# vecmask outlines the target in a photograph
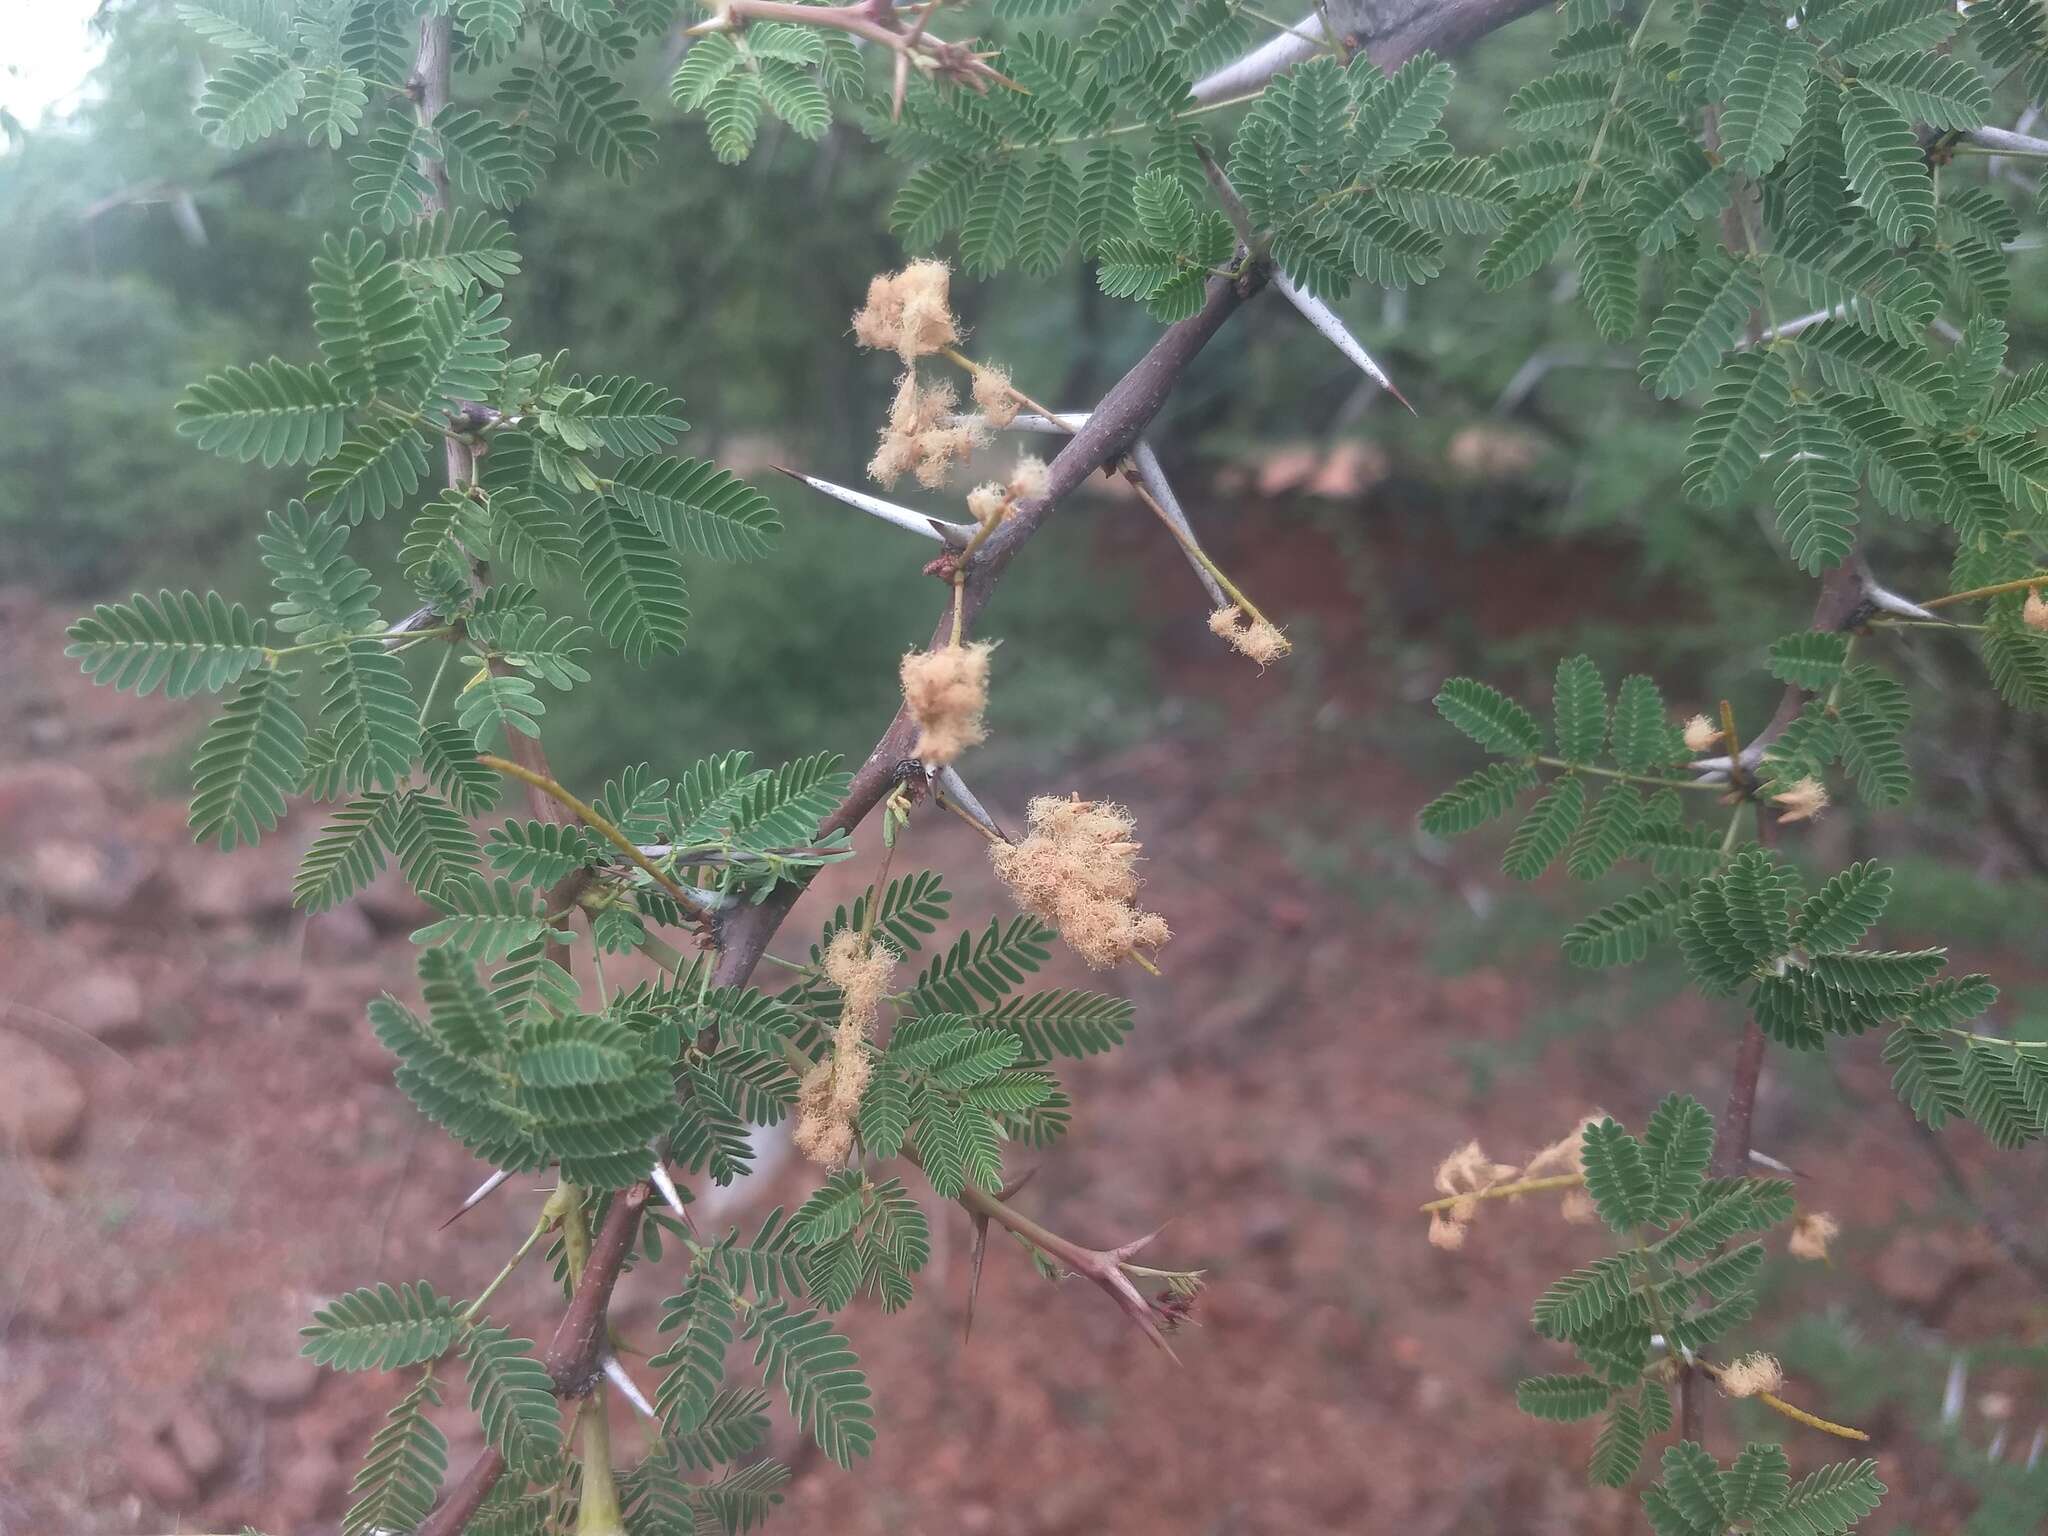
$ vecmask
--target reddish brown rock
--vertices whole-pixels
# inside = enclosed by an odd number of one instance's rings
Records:
[[[294,1355],[246,1362],[235,1370],[232,1377],[234,1385],[244,1394],[259,1405],[276,1409],[293,1408],[306,1401],[317,1388],[321,1374],[320,1367],[309,1360]]]
[[[104,827],[111,814],[106,795],[97,781],[83,769],[67,763],[50,761],[14,764],[0,770],[0,844],[21,847],[31,836],[88,835]]]
[[[86,1107],[86,1091],[77,1074],[54,1054],[22,1036],[0,1033],[0,1149],[42,1156],[60,1152],[74,1139],[83,1121]]]
[[[65,918],[88,914],[111,916],[127,910],[149,884],[156,867],[152,856],[142,849],[110,838],[50,837],[34,843],[16,876],[53,916]]]
[[[1974,1265],[1968,1253],[1954,1237],[1943,1232],[1903,1231],[1890,1240],[1872,1268],[1872,1280],[1885,1295],[1902,1306],[1923,1311],[1937,1308],[1972,1272]]]
[[[361,910],[380,931],[407,933],[433,920],[437,914],[405,881],[396,866],[388,867],[353,898],[353,905]]]
[[[378,943],[378,934],[369,917],[356,905],[344,905],[311,917],[307,922],[305,934],[305,951],[307,958],[322,962],[350,961],[360,959],[373,952]]]
[[[46,1011],[97,1039],[113,1044],[137,1041],[151,1033],[142,988],[134,978],[122,972],[108,969],[80,969],[69,976],[42,1004]]]
[[[122,1454],[123,1471],[129,1484],[135,1491],[167,1513],[179,1514],[197,1500],[196,1485],[176,1454],[167,1446],[154,1437],[135,1437],[128,1440]]]
[[[203,1486],[219,1472],[225,1463],[227,1454],[226,1441],[203,1408],[194,1405],[186,1408],[175,1415],[169,1422],[169,1440],[181,1463],[198,1485]]]
[[[295,1529],[308,1525],[323,1513],[337,1506],[347,1488],[347,1473],[333,1452],[322,1446],[311,1446],[297,1453],[287,1465],[280,1480],[276,1506],[279,1524]]]

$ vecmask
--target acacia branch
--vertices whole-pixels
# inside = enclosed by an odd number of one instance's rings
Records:
[[[1005,570],[1054,509],[1099,469],[1111,469],[1132,449],[1189,365],[1226,321],[1264,282],[1256,269],[1237,279],[1212,278],[1200,312],[1167,328],[1149,351],[1118,381],[1049,465],[1046,494],[1020,501],[968,562],[960,597],[963,625],[972,623],[989,601]],[[916,722],[901,707],[856,772],[847,794],[819,826],[819,838],[856,827],[896,784],[898,765],[909,757],[917,735]],[[807,883],[809,875],[778,885],[765,901],[733,913],[720,927],[716,985],[743,985]],[[951,636],[953,609],[949,600],[935,626],[932,645],[938,648]]]
[[[1212,278],[1199,313],[1170,327],[1110,391],[1051,463],[1045,496],[1020,502],[969,564],[962,599],[963,624],[971,622],[986,604],[1006,567],[1054,508],[1098,469],[1112,469],[1134,446],[1188,366],[1231,315],[1265,283],[1263,270],[1254,266],[1238,279]],[[1424,49],[1454,51],[1538,8],[1542,0],[1400,0],[1363,39],[1369,58],[1390,72]],[[809,880],[784,882],[763,902],[733,914],[720,929],[715,981],[721,985],[744,985]],[[898,765],[909,756],[918,728],[901,708],[857,770],[846,797],[820,825],[819,837],[857,826],[895,785]],[[934,629],[934,647],[951,637],[950,604]]]
[[[1748,1172],[1752,1150],[1754,1114],[1767,1042],[1753,1013],[1745,1022],[1734,1065],[1729,1094],[1718,1128],[1712,1170],[1716,1177],[1738,1177]],[[1823,575],[1809,629],[1836,634],[1859,626],[1876,607],[1872,594],[1882,591],[1861,555],[1854,551]],[[1730,782],[1738,788],[1751,782],[1747,776],[1769,746],[1804,711],[1809,691],[1789,683],[1771,720],[1746,748],[1731,747]],[[1686,1438],[1703,1442],[1704,1394],[1699,1371],[1687,1364],[1679,1377],[1681,1434]],[[1773,809],[1760,802],[1757,807],[1759,842],[1774,844],[1778,828]]]
[[[1263,270],[1255,267],[1234,278],[1212,278],[1199,313],[1171,326],[1109,392],[1049,466],[1046,494],[1021,501],[967,564],[957,597],[964,624],[979,616],[1008,566],[1057,505],[1099,469],[1110,471],[1131,451],[1188,367],[1227,320],[1266,283]],[[548,1351],[547,1365],[558,1395],[582,1395],[601,1377],[605,1309],[651,1190],[644,1182],[616,1196],[569,1308]],[[1457,47],[1535,8],[1541,0],[1461,0],[1430,8],[1371,52],[1374,61],[1389,71],[1425,47]],[[727,918],[718,928],[719,957],[712,978],[720,985],[743,985],[814,873],[779,884],[768,898]],[[863,762],[841,802],[820,824],[819,838],[856,826],[889,792],[916,736],[915,722],[901,708]],[[415,1536],[458,1536],[505,1471],[503,1457],[486,1449]],[[447,100],[449,22],[431,18],[422,23],[419,77],[438,60],[439,103]],[[955,608],[949,599],[934,630],[934,646],[950,636]],[[548,820],[561,814],[554,800],[533,789]],[[436,92],[423,84],[417,96],[423,112]],[[543,759],[526,766],[552,781]],[[1062,1261],[1084,1258],[1079,1248]]]
[[[1389,73],[1423,50],[1444,53],[1459,51],[1503,26],[1544,6],[1546,0],[1328,0],[1289,30],[1195,83],[1189,94],[1199,103],[1212,104],[1260,91],[1273,76],[1328,47],[1324,26],[1325,13],[1337,34],[1334,42],[1340,49],[1363,50],[1376,66]]]
[[[757,20],[838,30],[897,53],[898,87],[894,105],[900,114],[902,81],[909,65],[985,94],[992,83],[1015,89],[1017,85],[985,62],[994,53],[978,51],[971,45],[933,37],[925,29],[936,4],[928,5],[913,27],[905,29],[891,4],[862,1],[850,5],[824,6],[791,3],[787,0],[723,0],[714,16],[688,29],[693,36],[736,30],[735,23]]]
[[[651,1187],[644,1182],[614,1195],[572,1298],[543,1359],[556,1395],[566,1401],[586,1397],[602,1378],[608,1304],[620,1272],[638,1233],[640,1216],[651,1196]],[[507,1469],[503,1456],[495,1447],[486,1449],[416,1532],[414,1536],[459,1536]]]
[[[656,884],[693,921],[707,925],[716,917],[713,909],[666,874],[610,820],[549,776],[535,773],[521,765],[489,753],[479,753],[477,761],[484,766],[516,780],[571,812],[575,818],[601,835]]]
[[[405,85],[421,125],[427,127],[452,99],[453,19],[444,15],[428,17],[421,22],[416,60]],[[443,433],[446,482],[452,488],[462,492],[475,483],[481,450],[473,439],[453,430]],[[451,208],[446,161],[440,156],[422,152],[418,163],[431,188],[422,199],[421,220],[431,219]],[[527,772],[547,781],[554,777],[539,739],[514,732],[509,744],[510,752]],[[527,801],[533,817],[554,824],[566,821],[565,809],[528,782]],[[471,582],[480,591],[489,581],[488,563],[471,555]],[[558,952],[551,956],[561,963],[566,957]],[[496,413],[480,407],[485,415],[494,417]],[[402,622],[412,625],[415,615]]]

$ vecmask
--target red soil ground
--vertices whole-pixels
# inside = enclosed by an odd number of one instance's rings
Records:
[[[798,1465],[780,1529],[856,1533],[1617,1532],[1643,1528],[1634,1497],[1586,1489],[1587,1430],[1523,1420],[1511,1403],[1516,1376],[1564,1365],[1527,1328],[1527,1305],[1553,1276],[1601,1252],[1601,1236],[1535,1204],[1488,1210],[1459,1254],[1429,1248],[1417,1209],[1439,1158],[1476,1134],[1507,1160],[1528,1155],[1595,1104],[1635,1122],[1673,1086],[1720,1107],[1736,1023],[1726,1011],[1666,1003],[1629,1029],[1576,1031],[1512,1052],[1567,978],[1514,955],[1446,975],[1424,959],[1432,923],[1499,879],[1477,850],[1445,864],[1411,856],[1408,827],[1430,789],[1358,733],[1322,726],[1427,706],[1375,646],[1390,633],[1385,613],[1369,623],[1330,550],[1296,543],[1247,560],[1239,576],[1319,635],[1313,683],[1224,661],[1194,624],[1160,663],[1179,696],[1226,712],[1230,729],[1077,766],[1050,786],[1128,802],[1149,848],[1147,899],[1176,925],[1162,980],[1117,973],[1141,1007],[1128,1048],[1063,1070],[1079,1109],[1068,1142],[1044,1155],[1022,1205],[1055,1229],[1093,1244],[1124,1240],[1167,1220],[1160,1261],[1207,1266],[1211,1281],[1173,1367],[1086,1286],[1049,1286],[1012,1245],[992,1243],[973,1341],[960,1338],[970,1233],[958,1211],[933,1206],[936,1254],[905,1317],[856,1307],[845,1321],[877,1388],[880,1435],[874,1459],[846,1475],[779,1428],[776,1448]],[[367,996],[409,984],[412,905],[401,892],[308,923],[288,908],[289,871],[316,823],[302,815],[256,852],[226,859],[190,848],[166,758],[189,745],[190,713],[90,688],[61,656],[63,612],[17,589],[0,599],[0,1076],[37,1048],[85,1090],[82,1127],[56,1156],[0,1156],[0,1534],[331,1530],[393,1383],[299,1371],[295,1332],[322,1297],[378,1277],[473,1294],[525,1232],[539,1197],[522,1184],[445,1231],[439,1225],[481,1174],[464,1152],[415,1119],[361,1018]],[[1768,1075],[1757,1139],[1801,1170],[1803,1199],[1846,1227],[1832,1272],[1780,1259],[1759,1343],[1803,1311],[1834,1306],[1892,1366],[1865,1428],[1894,1497],[1872,1529],[1957,1530],[1976,1500],[1958,1449],[1931,1431],[1949,1350],[2043,1338],[2043,1293],[1944,1197],[1941,1173],[1891,1099],[1875,1051],[1842,1051],[1833,1089],[1858,1107],[1817,1118],[1784,1071]],[[958,920],[977,925],[1005,905],[966,829],[932,817],[914,827],[907,858],[948,872]],[[2043,1414],[2038,1348],[1972,1375],[1963,1441],[1987,1441],[2002,1404],[2020,1444]],[[1306,875],[1287,825],[1340,830],[1355,884],[1402,880],[1402,899],[1372,907]],[[2002,1160],[1966,1127],[1949,1142],[1979,1190],[2040,1193],[2040,1156]],[[1475,583],[1470,603],[1527,581],[1527,550],[1442,566],[1434,580]],[[661,1274],[629,1275],[614,1315],[627,1340],[655,1348]],[[522,1274],[506,1291],[498,1320],[544,1339],[557,1305],[540,1277]],[[861,864],[832,869],[790,932],[802,933],[866,877]],[[727,1222],[802,1198],[810,1174],[788,1163]],[[1843,1446],[1793,1429],[1795,1468],[1834,1458]],[[465,1414],[449,1413],[457,1467],[477,1444]],[[1713,1404],[1711,1438],[1732,1452],[1734,1410]],[[1430,637],[1398,612],[1390,622],[1411,657]]]

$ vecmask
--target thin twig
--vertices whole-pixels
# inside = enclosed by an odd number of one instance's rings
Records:
[[[479,753],[476,760],[485,767],[518,780],[572,812],[575,817],[610,842],[651,879],[693,919],[708,926],[715,920],[716,912],[666,874],[602,814],[554,780],[494,754]]]

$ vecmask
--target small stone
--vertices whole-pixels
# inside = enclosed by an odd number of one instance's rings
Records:
[[[1904,1307],[1925,1310],[1937,1307],[1974,1268],[1970,1258],[1953,1239],[1939,1232],[1905,1231],[1894,1237],[1880,1254],[1872,1270],[1873,1281],[1886,1296]]]
[[[289,1356],[245,1362],[234,1371],[232,1378],[234,1385],[251,1400],[265,1407],[284,1409],[296,1407],[306,1401],[318,1386],[322,1368],[304,1357]]]
[[[0,771],[0,846],[20,847],[32,836],[84,836],[104,826],[110,814],[106,793],[88,772],[72,764],[54,761],[13,765]]]
[[[123,1469],[130,1486],[167,1513],[180,1514],[197,1499],[197,1487],[174,1452],[156,1439],[138,1437],[128,1441],[122,1454]]]
[[[59,751],[70,743],[73,734],[70,722],[60,715],[39,715],[28,724],[27,738],[31,746],[39,752],[52,753]]]
[[[291,1459],[280,1480],[278,1503],[279,1523],[290,1528],[299,1528],[311,1523],[338,1501],[346,1486],[346,1473],[334,1453],[324,1447],[314,1446],[302,1450]]]
[[[52,1155],[68,1145],[80,1129],[86,1106],[86,1091],[77,1074],[61,1060],[36,1043],[16,1035],[0,1034],[0,1151],[16,1151],[36,1155]]]
[[[110,1042],[133,1041],[149,1033],[142,989],[133,978],[121,972],[109,970],[86,970],[66,982],[44,1003],[45,1010],[99,1040]]]
[[[407,884],[399,870],[394,866],[385,869],[355,896],[352,904],[361,910],[380,931],[408,933],[435,918],[435,910]]]
[[[178,900],[186,912],[200,922],[217,925],[253,921],[288,908],[288,896],[272,889],[259,868],[250,868],[245,860],[195,853],[178,872]]]
[[[378,934],[369,917],[356,905],[344,905],[313,916],[307,923],[305,944],[307,957],[320,961],[344,961],[362,958],[374,950],[378,942]]]
[[[226,1461],[227,1448],[224,1438],[201,1408],[191,1407],[172,1417],[169,1427],[169,1438],[180,1460],[197,1484],[203,1485],[218,1473]]]
[[[22,876],[29,889],[56,915],[67,917],[83,914],[114,915],[126,909],[154,873],[154,863],[142,850],[110,840],[63,837],[40,840],[30,850]]]

